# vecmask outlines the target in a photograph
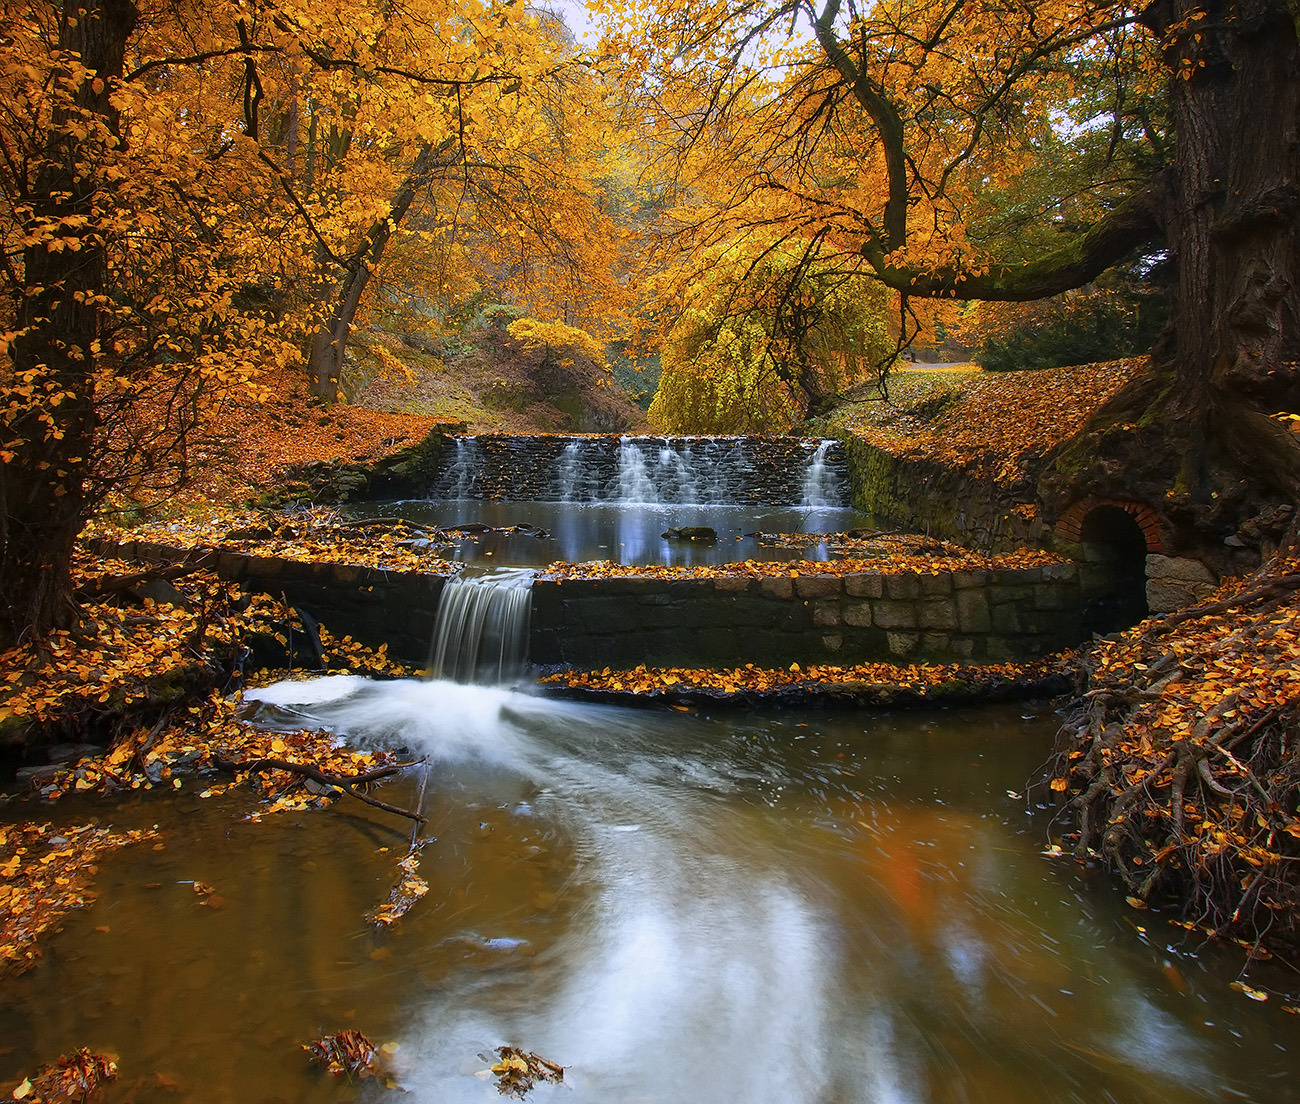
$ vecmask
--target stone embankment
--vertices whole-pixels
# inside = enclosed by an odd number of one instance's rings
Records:
[[[900,663],[993,663],[1030,660],[1080,642],[1080,592],[1078,567],[1070,562],[1025,567],[980,570],[824,573],[807,563],[780,575],[755,576],[738,570],[705,577],[642,576],[549,578],[543,574],[534,583],[529,655],[533,663],[589,669],[640,664],[698,666],[885,661]],[[282,596],[332,629],[373,647],[386,643],[394,659],[425,664],[445,576],[325,562],[306,562],[224,551],[206,552],[218,575],[252,590]],[[144,542],[113,545],[114,555],[150,562],[180,562],[204,552]]]

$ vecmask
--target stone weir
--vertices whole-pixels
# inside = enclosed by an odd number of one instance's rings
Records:
[[[479,498],[594,503],[677,503],[831,507],[847,506],[851,496],[846,455],[840,442],[788,437],[529,436],[503,435],[450,435],[445,441],[428,493],[436,499]]]
[[[703,576],[538,577],[533,586],[528,656],[533,664],[587,670],[636,666],[731,667],[749,662],[759,665],[947,662],[985,663],[1036,659],[1083,640],[1079,570],[1072,562],[1018,568],[882,573],[868,567],[842,575],[792,568],[779,574],[721,573]],[[309,563],[217,550],[205,552],[134,542],[99,549],[125,558],[155,562],[202,561],[250,590],[281,595],[340,635],[347,634],[371,646],[387,644],[394,659],[425,665],[446,578],[438,575],[322,562]]]

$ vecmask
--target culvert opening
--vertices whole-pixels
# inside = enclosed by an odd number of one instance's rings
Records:
[[[1081,567],[1082,605],[1082,626],[1085,632],[1106,634],[1130,627],[1147,616],[1146,579],[1147,540],[1138,522],[1129,512],[1118,506],[1105,505],[1094,508],[1083,518],[1079,539],[1083,549],[1083,563]]]

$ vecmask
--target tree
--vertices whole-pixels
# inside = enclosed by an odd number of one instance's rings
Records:
[[[533,91],[555,67],[578,63],[556,55],[554,38],[523,5],[416,0],[401,7],[344,0],[325,17],[291,0],[249,8],[168,3],[141,15],[134,0],[87,2],[4,3],[6,32],[0,39],[0,212],[6,297],[0,368],[5,416],[0,444],[0,644],[75,622],[69,563],[74,542],[92,511],[108,494],[174,487],[188,472],[187,435],[206,404],[247,385],[265,367],[295,359],[325,319],[322,363],[341,360],[342,343],[383,251],[410,206],[450,164],[476,172],[481,150],[530,152],[529,136],[551,131]],[[524,175],[503,155],[492,171]]]
[[[647,111],[660,102],[659,129],[675,136],[681,179],[695,182],[701,165],[725,149],[730,188],[689,224],[697,235],[711,226],[779,225],[817,234],[903,297],[1028,301],[1081,286],[1136,252],[1166,250],[1174,272],[1170,324],[1146,375],[1101,412],[1081,456],[1064,459],[1044,490],[1058,505],[1084,492],[1158,491],[1170,520],[1206,540],[1248,471],[1258,492],[1292,496],[1300,482],[1300,448],[1273,414],[1300,406],[1300,318],[1300,62],[1296,13],[1285,0],[1158,0],[1141,10],[1091,0],[892,2],[860,8],[850,0],[774,0],[757,4],[684,4],[615,14],[613,48],[646,61]],[[1060,166],[1063,152],[1096,147],[1102,127],[1111,129],[1101,176],[1096,157],[1080,158],[1092,178],[1056,173],[1059,192],[1031,235],[985,235],[996,223],[968,217],[989,190],[1043,194],[1045,160]],[[806,39],[785,39],[784,28],[802,19]]]
[[[648,414],[653,427],[667,433],[783,431],[804,417],[825,413],[847,386],[875,373],[891,350],[884,323],[888,296],[878,283],[819,264],[815,242],[750,236],[703,252],[685,283],[684,305],[664,339],[661,353],[662,375]]]

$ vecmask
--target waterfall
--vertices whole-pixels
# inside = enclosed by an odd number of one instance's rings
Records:
[[[526,569],[467,568],[444,585],[434,628],[429,667],[430,677],[463,683],[508,684],[522,676],[527,657],[531,604],[531,586],[535,572]]]
[[[838,476],[827,462],[827,454],[836,442],[824,439],[816,448],[805,471],[802,490],[801,506],[811,508],[823,508],[839,506],[843,498],[841,482]]]
[[[789,437],[704,437],[612,436],[568,437],[491,434],[460,438],[445,453],[429,490],[432,498],[450,500],[546,501],[622,506],[725,505],[841,507],[847,505],[847,463],[839,443]]]
[[[440,475],[433,491],[439,498],[462,499],[474,497],[479,488],[484,465],[483,449],[477,437],[456,437],[455,442],[455,455],[451,462]]]
[[[656,486],[651,476],[647,456],[639,443],[630,437],[625,436],[620,439],[617,459],[618,465],[612,500],[625,503],[653,503],[658,501]]]

